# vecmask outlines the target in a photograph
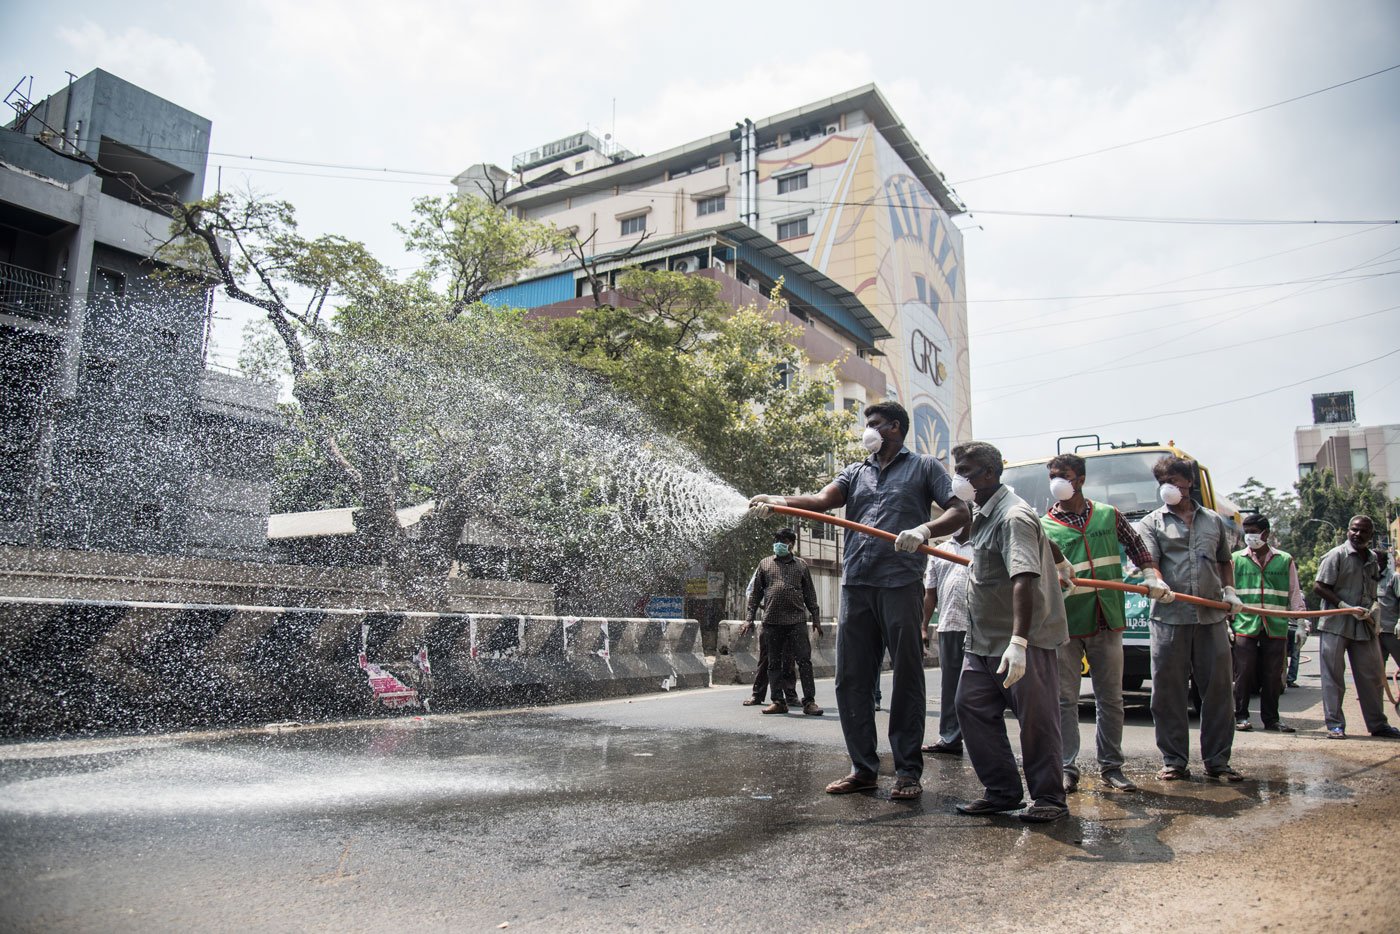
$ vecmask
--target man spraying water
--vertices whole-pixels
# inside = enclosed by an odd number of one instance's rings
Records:
[[[859,532],[848,535],[843,565],[835,690],[843,733],[852,763],[852,773],[826,786],[827,794],[846,794],[876,789],[879,763],[873,695],[884,650],[888,648],[894,674],[888,735],[897,774],[890,798],[909,801],[921,795],[922,753],[926,703],[921,632],[923,558],[915,550],[932,537],[953,533],[971,520],[967,505],[955,495],[947,469],[934,457],[912,453],[904,443],[910,424],[908,412],[895,401],[868,405],[862,443],[871,456],[846,467],[836,479],[817,494],[786,497],[764,494],[751,498],[750,507],[759,516],[769,515],[771,504],[822,512],[845,506],[848,519],[899,535],[895,543]],[[928,521],[934,503],[946,510],[936,521]]]

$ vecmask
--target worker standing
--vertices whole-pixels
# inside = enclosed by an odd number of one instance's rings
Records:
[[[862,444],[871,456],[848,466],[817,494],[786,497],[762,493],[750,499],[750,506],[761,518],[773,504],[818,512],[845,506],[848,519],[897,535],[894,546],[882,538],[854,531],[846,536],[837,642],[836,694],[841,726],[852,764],[851,773],[827,785],[827,794],[847,794],[877,789],[878,759],[874,697],[882,656],[889,652],[893,676],[888,735],[897,776],[889,797],[909,801],[922,795],[922,744],[927,710],[920,619],[923,602],[922,572],[925,562],[916,550],[932,536],[949,534],[970,521],[968,506],[954,495],[947,468],[933,456],[916,454],[904,445],[911,419],[898,402],[888,401],[866,406]],[[935,521],[928,520],[934,504],[945,510]]]
[[[975,442],[954,448],[955,493],[972,497],[977,506],[971,528],[972,557],[968,637],[956,704],[967,754],[984,789],[983,797],[956,807],[961,814],[989,815],[1021,809],[1023,784],[1007,735],[1003,714],[1009,706],[1018,721],[1026,789],[1034,800],[1019,817],[1027,823],[1049,823],[1069,815],[1062,778],[1062,750],[1058,707],[1059,683],[1057,650],[1067,639],[1065,608],[1052,547],[1033,509],[1001,481],[1003,461],[1000,451],[988,443]]]
[[[1231,624],[1234,633],[1233,660],[1236,731],[1251,731],[1250,701],[1255,690],[1259,690],[1261,716],[1265,731],[1295,733],[1296,729],[1280,721],[1279,698],[1283,690],[1285,651],[1290,623],[1289,618],[1242,612],[1235,615]],[[1293,556],[1269,546],[1269,519],[1259,514],[1251,514],[1243,520],[1246,548],[1233,554],[1235,583],[1242,599],[1254,606],[1302,611],[1306,609]]]
[[[1314,582],[1314,590],[1322,599],[1324,609],[1340,608],[1350,610],[1350,614],[1323,617],[1318,625],[1325,725],[1330,739],[1346,739],[1345,718],[1342,708],[1346,663],[1350,662],[1358,699],[1366,726],[1373,737],[1400,738],[1400,730],[1389,724],[1383,710],[1382,693],[1383,665],[1378,637],[1380,607],[1375,603],[1382,571],[1369,547],[1375,529],[1370,516],[1356,515],[1349,522],[1346,541],[1327,552],[1321,560]]]
[[[1244,607],[1235,591],[1228,525],[1218,514],[1193,501],[1191,494],[1197,472],[1195,462],[1168,454],[1154,463],[1153,472],[1164,506],[1141,519],[1142,537],[1173,595],[1153,602],[1151,621],[1152,712],[1157,743],[1165,765],[1156,775],[1161,782],[1189,779],[1189,737],[1188,682],[1193,675],[1200,688],[1200,748],[1205,771],[1209,777],[1234,783],[1244,779],[1230,764],[1234,736],[1232,668],[1226,611],[1174,600],[1175,593],[1228,603],[1233,614]]]
[[[1083,660],[1088,661],[1096,711],[1096,753],[1103,783],[1120,791],[1135,791],[1138,787],[1123,774],[1122,742],[1124,715],[1122,691],[1123,659],[1123,631],[1127,628],[1124,593],[1109,589],[1073,588],[1065,596],[1069,640],[1058,649],[1064,787],[1067,793],[1076,792],[1079,782],[1079,698]],[[1141,569],[1151,597],[1161,600],[1169,594],[1145,545],[1128,520],[1111,505],[1087,499],[1082,492],[1087,472],[1085,459],[1075,454],[1061,454],[1047,463],[1053,502],[1040,524],[1068,563],[1073,577],[1112,581],[1123,580],[1121,552]]]

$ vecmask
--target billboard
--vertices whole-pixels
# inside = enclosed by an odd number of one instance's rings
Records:
[[[1351,423],[1356,421],[1355,410],[1354,391],[1314,394],[1312,398],[1312,407],[1314,424],[1328,424]]]

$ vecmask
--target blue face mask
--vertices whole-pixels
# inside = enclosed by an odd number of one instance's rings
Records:
[[[787,557],[790,553],[790,548],[786,543],[780,542],[775,542],[773,545],[773,552],[776,557]]]

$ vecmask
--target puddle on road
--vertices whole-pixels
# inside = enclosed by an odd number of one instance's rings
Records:
[[[1194,781],[1167,785],[1143,778],[1152,768],[1145,762],[1129,763],[1145,787],[1137,794],[1114,793],[1091,785],[1071,798],[1071,819],[1032,828],[1011,817],[967,818],[953,813],[953,805],[981,792],[965,761],[928,763],[923,798],[911,803],[888,801],[889,776],[877,795],[826,796],[821,788],[848,764],[839,749],[704,730],[657,730],[531,713],[472,720],[442,718],[419,730],[390,722],[272,733],[254,731],[147,747],[74,745],[70,757],[47,751],[30,759],[14,752],[0,761],[0,817],[33,818],[259,815],[375,820],[391,815],[396,827],[455,840],[464,834],[595,867],[680,871],[762,863],[768,853],[836,847],[865,864],[878,867],[891,846],[963,848],[1031,869],[1059,861],[1149,863],[1171,861],[1178,853],[1219,844],[1222,827],[1198,834],[1202,820],[1242,832],[1258,821],[1281,822],[1354,794],[1334,761],[1297,759],[1251,769],[1251,780],[1234,786]]]

